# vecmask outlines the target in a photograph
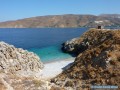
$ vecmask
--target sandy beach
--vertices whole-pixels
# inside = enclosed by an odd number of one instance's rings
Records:
[[[67,59],[66,59],[58,61],[48,63],[44,64],[44,67],[41,72],[36,75],[40,77],[43,79],[49,80],[49,79],[54,77],[61,73],[65,68],[67,68],[74,62],[75,58],[69,58]]]

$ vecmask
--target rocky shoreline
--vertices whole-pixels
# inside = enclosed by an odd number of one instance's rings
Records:
[[[12,45],[10,45],[4,42],[0,42],[0,90],[91,90],[91,86],[94,85],[109,85],[116,86],[120,88],[120,58],[120,30],[107,30],[91,29],[86,32],[79,38],[75,38],[71,40],[64,43],[62,49],[64,52],[69,53],[76,54],[76,56],[75,60],[69,61],[64,61],[46,64],[44,66],[39,57],[35,54],[19,48],[16,48]],[[48,78],[49,75],[53,76],[48,80],[46,80],[46,76]],[[41,74],[46,75],[41,78]],[[70,67],[65,68],[67,64]],[[69,63],[72,62],[72,64]],[[57,75],[56,73],[57,70]],[[118,89],[113,89],[116,90]]]

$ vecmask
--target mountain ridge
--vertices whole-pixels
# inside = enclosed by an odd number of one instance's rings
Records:
[[[83,14],[66,14],[62,15],[52,15],[40,16],[28,18],[21,19],[12,21],[0,22],[0,28],[34,28],[49,27],[58,27],[62,28],[69,27],[96,27],[97,25],[110,26],[114,25],[119,26],[120,26],[120,14],[104,14],[96,16],[97,15]]]

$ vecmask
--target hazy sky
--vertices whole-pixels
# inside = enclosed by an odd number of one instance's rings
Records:
[[[14,20],[19,19],[30,17],[38,16],[49,15],[68,14],[92,14],[96,15],[103,14],[108,14],[115,13],[120,14],[120,0],[0,0],[0,21]]]

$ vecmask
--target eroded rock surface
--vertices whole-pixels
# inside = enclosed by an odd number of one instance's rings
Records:
[[[34,72],[39,72],[43,67],[43,66],[42,62],[41,62],[39,57],[35,54],[31,52],[29,52],[26,50],[24,50],[20,48],[16,48],[12,45],[6,44],[8,43],[0,42],[0,71],[3,72],[7,73],[7,72],[11,73],[9,72],[13,73],[17,73],[21,74],[26,73],[28,74]],[[23,73],[18,73],[21,72]]]
[[[16,48],[12,45],[10,45],[4,42],[0,42],[0,90],[49,90],[50,88],[49,82],[44,80],[41,80],[40,77],[36,77],[35,75],[41,71],[44,66],[43,66],[42,62],[41,62],[39,57],[35,54],[31,52],[29,52],[26,50],[24,50],[20,48]]]

